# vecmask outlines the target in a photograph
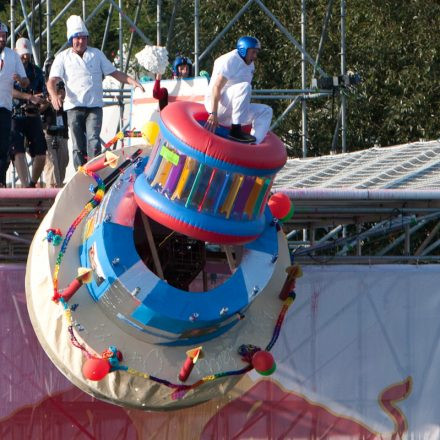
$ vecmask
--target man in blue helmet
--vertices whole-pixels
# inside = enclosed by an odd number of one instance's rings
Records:
[[[172,70],[174,79],[187,78],[192,76],[192,63],[190,59],[182,56],[178,56],[174,61],[172,66]],[[168,103],[168,91],[165,87],[160,87],[161,74],[157,74],[153,90],[153,97],[159,101],[159,107],[161,111]]]
[[[252,88],[251,84],[255,68],[254,64],[261,46],[259,40],[250,36],[245,36],[238,40],[236,49],[221,56],[215,60],[213,72],[205,99],[205,106],[209,114],[205,127],[213,133],[219,124],[231,126],[229,137],[233,140],[246,143],[261,143],[269,130],[272,117],[272,110],[269,106],[250,102]],[[241,127],[246,124],[252,124],[251,134],[244,133]]]
[[[101,153],[100,135],[103,113],[103,92],[102,81],[104,76],[110,75],[122,83],[137,87],[144,91],[143,87],[137,80],[118,70],[114,66],[99,49],[88,46],[89,33],[81,17],[73,15],[66,20],[67,30],[67,38],[71,47],[58,54],[53,61],[47,86],[53,108],[57,111],[63,109],[67,111],[69,132],[73,147],[73,160],[76,168],[83,165],[90,159]],[[62,81],[65,85],[66,96],[64,102],[57,92],[57,84]]]

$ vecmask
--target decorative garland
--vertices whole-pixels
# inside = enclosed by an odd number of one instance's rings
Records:
[[[67,232],[56,260],[53,275],[53,280],[54,294],[52,298],[53,301],[58,302],[61,297],[58,288],[58,277],[60,266],[70,240],[77,227],[86,216],[97,206],[101,203],[105,192],[105,186],[103,181],[98,174],[83,167],[79,167],[78,171],[79,171],[94,178],[97,183],[97,187],[94,191],[94,197],[88,202],[69,228]]]
[[[87,359],[83,367],[83,375],[92,380],[101,380],[110,372],[121,370],[133,375],[149,380],[168,387],[174,390],[170,397],[174,400],[180,399],[190,390],[198,388],[202,384],[214,381],[224,377],[242,375],[255,368],[260,374],[268,375],[275,371],[275,363],[272,356],[269,352],[273,347],[279,336],[284,319],[296,296],[292,289],[284,301],[273,331],[272,337],[264,351],[254,345],[241,345],[237,351],[248,365],[241,369],[221,372],[205,376],[191,385],[177,384],[168,381],[120,364],[122,360],[122,354],[115,346],[111,346],[106,350],[99,357],[88,351],[84,344],[80,343],[74,333],[74,326],[81,326],[73,322],[72,311],[76,310],[77,304],[69,306],[68,301],[71,295],[63,297],[63,292],[58,291],[58,277],[60,266],[71,238],[77,227],[86,216],[90,212],[101,203],[105,192],[105,185],[99,175],[80,166],[79,171],[94,178],[97,183],[93,198],[88,202],[69,228],[59,251],[53,273],[53,280],[54,292],[52,300],[63,307],[65,318],[68,324],[71,344],[82,351]],[[54,235],[61,236],[59,229],[49,229],[47,239],[55,245],[59,244],[60,239],[53,240]]]

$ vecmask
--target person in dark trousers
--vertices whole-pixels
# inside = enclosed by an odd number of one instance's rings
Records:
[[[64,181],[69,160],[68,144],[68,136],[67,113],[63,110],[56,111],[50,103],[46,110],[42,113],[43,125],[45,131],[47,146],[47,150],[46,161],[44,169],[44,180],[46,188],[62,187]],[[65,91],[64,82],[57,83],[57,93],[60,99],[64,101],[65,95]]]
[[[16,52],[20,57],[25,69],[26,74],[30,82],[28,86],[23,88],[17,81],[14,85],[15,90],[13,93],[14,98],[12,122],[11,136],[10,157],[13,162],[22,185],[22,187],[35,187],[42,173],[45,163],[47,147],[40,115],[40,105],[44,103],[44,98],[47,94],[43,71],[32,62],[32,58],[31,45],[29,40],[25,38],[19,38],[16,43]],[[30,155],[33,159],[32,166],[32,174],[30,180],[26,156],[26,145],[28,146]]]
[[[6,47],[8,28],[4,23],[0,22],[0,134],[0,187],[6,187],[6,173],[10,163],[9,154],[11,129],[12,107],[12,94],[14,82],[19,83],[23,88],[30,84],[27,78],[25,70],[20,58],[14,51]]]

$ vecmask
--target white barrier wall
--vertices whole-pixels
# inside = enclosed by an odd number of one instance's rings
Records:
[[[279,339],[273,351],[278,369],[268,380],[253,372],[245,394],[219,411],[204,428],[203,438],[209,439],[211,435],[238,438],[244,437],[291,438],[366,438],[392,435],[412,434],[417,438],[440,438],[440,376],[438,372],[440,364],[440,291],[439,286],[440,266],[432,265],[335,266],[304,266],[304,276],[297,281],[297,298],[290,310]],[[222,429],[220,419],[229,421]]]
[[[0,438],[74,438],[78,437],[120,439],[123,431],[127,439],[153,438],[176,439],[257,439],[390,438],[393,433],[409,439],[440,439],[440,376],[438,372],[440,365],[440,320],[439,265],[337,266],[304,266],[304,277],[297,280],[297,299],[290,309],[279,338],[273,350],[277,365],[275,374],[267,378],[254,373],[245,376],[236,388],[224,398],[184,410],[159,413],[137,411],[111,405],[92,398],[70,384],[49,360],[37,340],[26,312],[24,288],[24,265],[0,265],[0,280],[3,287],[4,299],[0,314],[0,352],[2,360],[0,375]]]

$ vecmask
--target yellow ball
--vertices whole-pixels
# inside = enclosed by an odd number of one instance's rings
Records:
[[[158,124],[156,122],[152,121],[148,121],[142,128],[141,132],[143,137],[150,145],[154,145],[159,134],[160,128]]]

